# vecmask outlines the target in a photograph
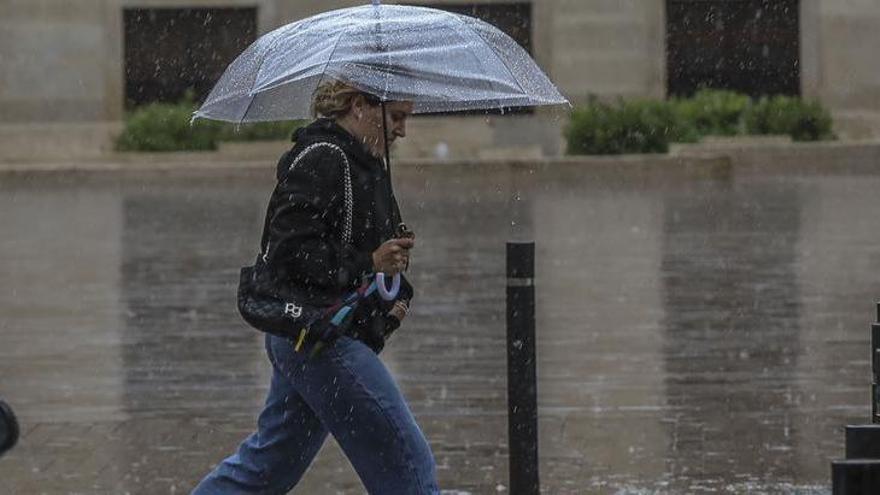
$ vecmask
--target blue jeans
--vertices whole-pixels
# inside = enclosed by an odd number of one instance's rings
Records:
[[[370,494],[438,494],[433,455],[426,440],[390,374],[374,352],[360,341],[344,336],[311,359],[306,359],[308,351],[296,353],[290,340],[267,335],[266,349],[274,370],[266,403],[259,417],[257,430],[242,443],[236,453],[223,461],[194,489],[193,494],[285,494],[295,486],[320,449],[328,434],[332,433]]]

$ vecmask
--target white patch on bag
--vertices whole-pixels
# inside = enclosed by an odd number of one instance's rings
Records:
[[[293,303],[289,302],[285,304],[284,314],[290,316],[295,319],[299,318],[302,314],[303,308],[302,306],[297,306]]]

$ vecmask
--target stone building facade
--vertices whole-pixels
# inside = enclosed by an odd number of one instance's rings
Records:
[[[94,154],[110,148],[110,136],[119,129],[126,107],[126,38],[131,26],[126,26],[126,12],[171,9],[237,9],[253,17],[257,35],[276,27],[322,11],[366,3],[352,0],[0,0],[0,159]],[[529,47],[536,60],[574,105],[590,97],[666,97],[670,91],[670,61],[688,67],[692,60],[675,60],[669,51],[671,23],[670,13],[702,8],[696,0],[481,0],[475,3],[458,0],[413,0],[402,3],[463,8],[470,5],[493,6],[499,12],[510,6],[526,4]],[[880,136],[880,67],[874,55],[880,51],[880,3],[870,0],[785,0],[795,7],[787,12],[794,30],[793,65],[796,93],[819,99],[832,109],[841,137],[868,138]],[[450,156],[555,155],[562,152],[561,130],[565,120],[565,109],[499,115],[429,116],[413,119],[411,136],[398,151],[407,156],[432,156],[442,144]],[[715,4],[740,4],[759,18],[762,7],[773,4],[770,0],[715,0]],[[756,27],[749,18],[743,23],[757,42],[777,32],[780,26]]]

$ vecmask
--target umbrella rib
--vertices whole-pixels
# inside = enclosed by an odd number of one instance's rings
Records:
[[[490,43],[473,28],[457,15],[450,12],[445,11],[443,12],[454,18],[458,23],[462,24],[476,36],[484,41],[485,44],[493,55],[501,62],[516,83],[522,93],[528,98],[528,92],[526,92],[519,80],[502,57],[495,51],[491,43]]]
[[[482,64],[480,60],[475,53],[471,50],[465,50],[468,55],[475,61],[477,68],[482,68]],[[452,26],[450,26],[455,34],[467,45],[468,38],[459,31]],[[490,87],[487,81],[483,80],[482,82],[486,85],[487,90],[491,90],[491,85]]]
[[[321,76],[316,86],[316,89],[321,86],[328,67],[332,59],[343,36],[347,33],[351,26],[345,27],[339,35],[323,68],[321,72]],[[354,14],[352,13],[345,17],[350,17]]]
[[[259,78],[259,74],[262,70],[263,65],[271,52],[281,41],[281,37],[279,35],[272,43],[272,44],[264,53],[257,70],[257,74],[255,77],[254,84]],[[321,77],[318,84],[319,87],[322,80],[323,81],[325,71],[333,55],[343,35],[348,31],[349,27],[346,27],[340,34],[336,41],[329,57],[321,73]],[[239,124],[243,122],[251,108],[256,98],[257,94],[253,94],[253,86],[250,92],[251,98],[249,103],[239,120]],[[344,17],[346,18],[350,17],[354,14],[350,12]]]
[[[280,35],[277,35],[272,41],[270,46],[263,52],[259,62],[252,86],[248,93],[250,100],[244,111],[239,118],[237,123],[239,124],[243,123],[248,113],[252,107],[257,95],[253,93],[254,87],[259,79],[259,76],[265,62],[269,55],[280,42]]]

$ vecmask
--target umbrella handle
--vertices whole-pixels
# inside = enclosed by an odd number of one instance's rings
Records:
[[[382,271],[376,274],[376,286],[381,298],[386,301],[393,301],[397,296],[400,288],[401,280],[401,275],[398,273],[394,275],[392,282],[392,286],[390,290],[387,287],[385,281],[385,275]]]

